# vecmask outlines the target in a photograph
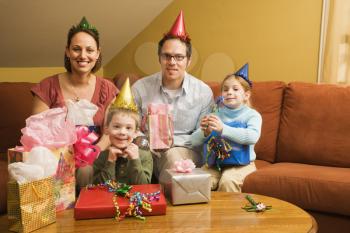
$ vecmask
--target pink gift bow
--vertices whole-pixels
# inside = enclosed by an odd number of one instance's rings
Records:
[[[96,158],[100,152],[100,148],[98,146],[91,144],[94,143],[98,138],[98,136],[93,132],[89,132],[89,131],[88,127],[84,126],[78,126],[76,129],[77,136],[77,140],[75,144],[73,145],[75,157],[75,167],[78,168],[83,167],[87,165],[92,165]]]
[[[174,165],[173,170],[178,173],[191,173],[192,171],[195,167],[195,165],[192,160],[188,159],[180,159],[182,160],[175,161]]]

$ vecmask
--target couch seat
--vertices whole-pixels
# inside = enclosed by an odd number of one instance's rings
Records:
[[[265,166],[246,177],[243,186],[243,192],[260,194],[278,198],[292,203],[304,209],[309,210],[340,214],[350,216],[350,200],[349,196],[350,190],[350,168],[345,168],[331,167],[293,163],[283,163],[281,162]]]

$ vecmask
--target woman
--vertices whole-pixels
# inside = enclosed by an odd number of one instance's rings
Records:
[[[84,16],[79,24],[70,28],[68,35],[67,43],[65,51],[64,62],[67,72],[47,77],[31,89],[34,97],[33,115],[51,108],[60,107],[64,107],[67,100],[78,101],[82,99],[88,100],[99,108],[93,119],[95,126],[96,132],[100,133],[103,128],[104,118],[109,106],[113,101],[118,91],[112,82],[96,76],[94,73],[101,67],[101,55],[99,43],[99,34],[95,27],[89,24]],[[78,169],[76,175],[78,187],[82,187],[92,182],[92,174],[93,176],[92,166],[87,165]],[[109,139],[103,133],[102,136],[97,144],[102,151],[109,146]]]

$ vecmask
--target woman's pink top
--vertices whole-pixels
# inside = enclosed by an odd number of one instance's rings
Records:
[[[119,90],[115,86],[113,83],[103,78],[97,77],[96,78],[95,90],[91,102],[97,106],[98,106],[98,110],[93,119],[94,120],[94,124],[102,129],[103,125],[106,108],[108,107],[114,97],[118,94]],[[51,108],[60,107],[65,107],[65,102],[61,90],[59,82],[58,76],[57,74],[46,78],[36,85],[31,88],[32,93],[36,95],[45,103]]]

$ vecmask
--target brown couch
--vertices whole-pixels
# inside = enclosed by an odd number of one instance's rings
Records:
[[[318,223],[320,232],[346,232],[350,227],[350,167],[350,116],[350,110],[347,106],[350,101],[350,87],[341,87],[333,85],[323,85],[300,83],[291,83],[287,85],[282,82],[275,81],[271,82],[260,82],[254,83],[252,98],[253,105],[263,116],[262,135],[256,147],[257,158],[256,163],[258,170],[247,177],[243,186],[243,192],[263,194],[285,200],[295,204],[308,211],[314,216]],[[3,112],[0,116],[0,188],[6,190],[7,172],[6,149],[17,145],[21,134],[20,129],[24,127],[26,119],[30,114],[32,99],[29,89],[34,84],[26,83],[0,83],[0,106]],[[126,76],[130,77],[131,83],[138,79],[138,75],[130,74],[124,74],[115,76],[114,81],[117,87],[121,86]],[[0,214],[6,213],[6,192],[0,192]],[[215,95],[219,95],[219,82],[209,83],[213,90]]]
[[[315,218],[319,225],[320,232],[349,232],[350,224],[350,110],[347,106],[350,100],[350,87],[342,87],[334,85],[301,83],[293,82],[287,85],[275,82],[256,83],[253,92],[253,103],[258,111],[262,113],[263,119],[262,135],[256,147],[258,170],[246,177],[243,186],[243,192],[256,193],[274,197],[290,202],[310,212]]]

